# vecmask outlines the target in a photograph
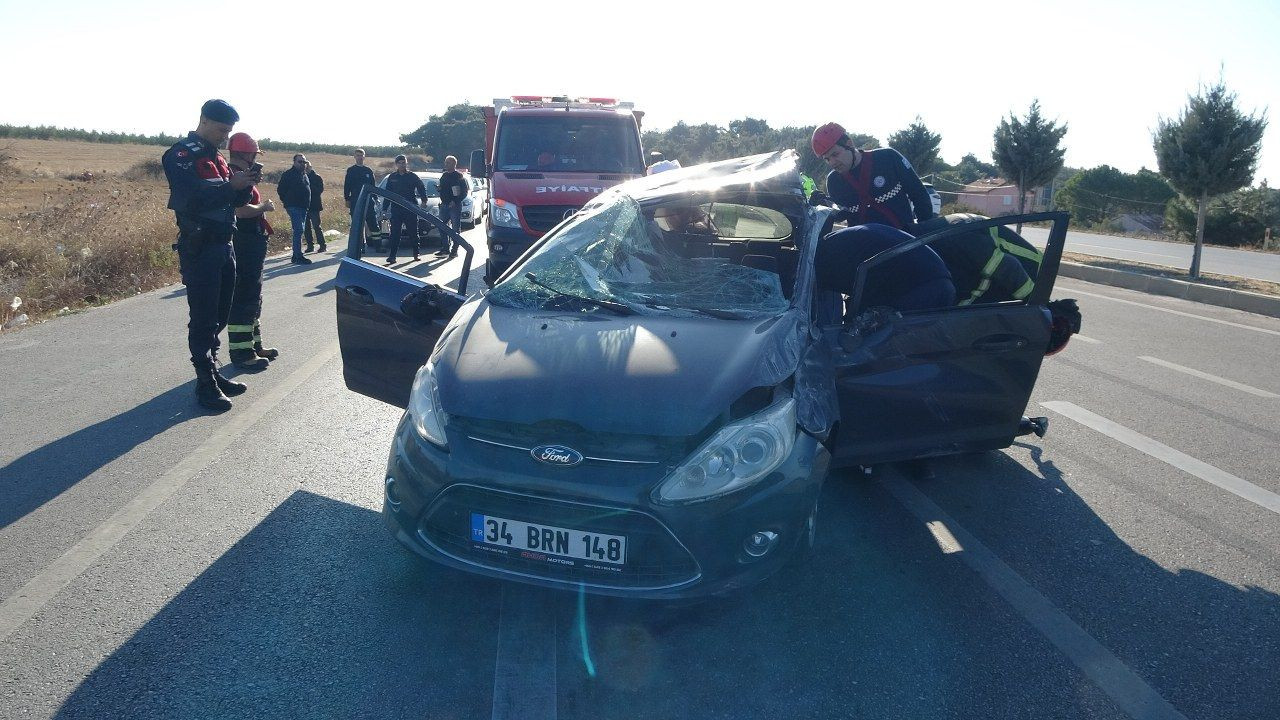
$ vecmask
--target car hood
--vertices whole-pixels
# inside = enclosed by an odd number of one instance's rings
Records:
[[[617,316],[503,308],[483,300],[464,306],[443,335],[433,356],[441,406],[449,415],[526,424],[550,420],[567,421],[594,432],[679,436],[693,435],[727,417],[732,403],[753,387],[774,385],[792,374],[798,359],[795,316],[791,313],[761,320],[728,321],[714,318],[635,315]]]

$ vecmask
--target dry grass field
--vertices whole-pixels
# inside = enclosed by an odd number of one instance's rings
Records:
[[[176,253],[170,248],[176,235],[172,211],[166,210],[167,185],[157,163],[166,148],[152,145],[120,145],[57,140],[0,139],[0,327],[22,313],[32,321],[102,303],[169,284],[178,280]],[[340,192],[345,169],[353,162],[347,155],[306,154],[325,182],[323,228],[347,232],[350,223]],[[276,229],[271,245],[273,251],[287,250],[291,230],[287,215],[282,208],[268,216]],[[292,152],[273,152],[261,158],[266,174],[285,170],[291,162]],[[260,189],[280,205],[274,183],[264,182]],[[385,159],[371,159],[371,163],[381,176]]]

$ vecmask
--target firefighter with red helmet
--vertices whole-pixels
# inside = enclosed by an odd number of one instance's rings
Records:
[[[229,358],[239,368],[249,370],[261,370],[280,355],[276,349],[263,347],[260,320],[262,305],[263,268],[267,251],[268,236],[274,231],[265,214],[275,210],[274,200],[262,198],[258,188],[252,187],[250,202],[235,209],[235,231],[233,242],[236,261],[236,280],[227,326]],[[257,142],[249,134],[241,132],[231,136],[228,145],[230,167],[234,170],[251,170],[261,152]]]
[[[916,223],[933,218],[932,203],[920,179],[908,160],[892,148],[865,150],[855,147],[844,128],[833,121],[819,127],[812,134],[811,143],[812,151],[832,168],[827,178],[827,197],[852,216],[851,225],[878,223],[909,232],[913,231]]]

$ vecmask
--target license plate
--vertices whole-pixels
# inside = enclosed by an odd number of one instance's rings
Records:
[[[524,522],[476,513],[471,513],[471,538],[474,542],[510,548],[521,551],[554,555],[582,560],[621,565],[626,561],[626,537]]]

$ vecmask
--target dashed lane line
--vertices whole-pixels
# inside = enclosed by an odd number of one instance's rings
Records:
[[[495,720],[554,720],[557,714],[557,698],[555,594],[551,591],[507,582],[503,586],[491,717]]]
[[[1280,331],[1257,327],[1253,326],[1185,312],[1172,309],[1109,296],[1077,289],[1073,287],[1068,291],[1072,294],[1088,296],[1140,307],[1176,315],[1248,330],[1276,336],[1280,336]],[[1059,290],[1066,291],[1065,287]]]
[[[1280,515],[1280,495],[1264,489],[1232,474],[1210,465],[1117,423],[1071,403],[1063,401],[1040,402],[1041,406],[1071,419],[1165,463],[1223,489]]]
[[[338,354],[337,342],[332,342],[247,407],[238,407],[229,412],[225,423],[200,445],[20,588],[0,604],[0,642],[4,641],[48,604],[62,589],[72,582],[151,513],[219,457],[230,445],[274,408],[287,396]]]
[[[1280,398],[1277,394],[1191,368],[1150,356],[1138,356],[1141,360],[1212,382],[1239,390],[1260,397],[1271,399]]]
[[[1186,720],[1186,718],[1127,666],[1001,560],[975,537],[962,528],[937,505],[906,479],[898,475],[880,478],[882,485],[938,538],[937,527],[946,530],[954,545],[945,546],[938,540],[943,552],[961,560],[1063,654],[1125,713],[1134,720]]]

